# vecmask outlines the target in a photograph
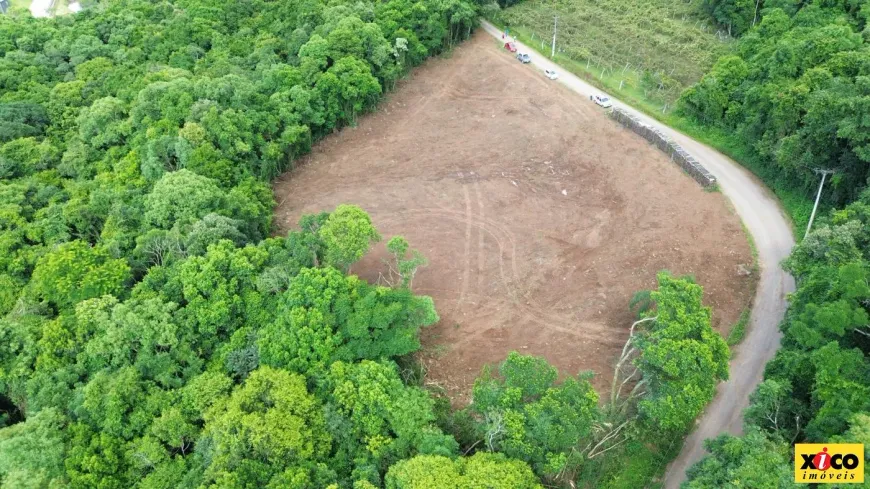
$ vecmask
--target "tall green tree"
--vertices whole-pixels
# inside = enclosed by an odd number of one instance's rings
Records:
[[[92,246],[82,241],[72,241],[59,247],[41,258],[35,267],[30,285],[31,295],[58,308],[68,308],[83,300],[104,295],[122,295],[126,286],[131,279],[129,266],[124,260],[111,258],[107,250],[99,246]]]
[[[553,480],[568,469],[580,463],[580,453],[575,449],[591,437],[593,425],[599,418],[598,398],[589,381],[590,375],[569,377],[557,384],[557,371],[543,359],[511,352],[503,363],[499,365],[497,373],[486,367],[475,383],[473,393],[474,400],[470,408],[477,418],[478,433],[490,451],[497,451],[526,462],[541,476]]]
[[[386,489],[458,489],[462,488],[477,489],[538,489],[542,487],[526,463],[506,458],[499,454],[490,454],[480,452],[468,458],[455,461],[443,456],[420,455],[411,459],[402,461],[390,468],[386,478]]]
[[[688,280],[676,278],[661,272],[658,276],[658,288],[650,295],[655,304],[655,310],[647,314],[655,317],[649,329],[638,333],[637,347],[641,355],[634,361],[642,375],[635,388],[643,389],[645,395],[638,405],[639,412],[647,424],[663,431],[680,432],[685,431],[713,397],[717,381],[728,379],[728,362],[730,355],[727,345],[721,336],[710,327],[711,309],[702,305],[702,287]]]
[[[355,364],[337,362],[331,365],[320,388],[327,406],[328,420],[334,438],[339,441],[334,463],[352,467],[345,473],[352,473],[357,480],[365,478],[373,483],[378,483],[381,476],[392,463],[419,454],[450,456],[455,455],[457,448],[456,441],[436,427],[432,401],[426,392],[418,388],[404,385],[396,365],[390,362],[377,362],[366,360]]]
[[[688,481],[682,484],[682,489],[712,489],[716,488],[731,489],[745,488],[774,489],[796,488],[801,486],[794,483],[794,473],[793,462],[790,458],[787,447],[766,439],[762,433],[751,431],[742,437],[737,438],[726,434],[705,442],[705,448],[711,453],[687,472]]]
[[[57,488],[64,487],[67,483],[63,463],[65,455],[65,429],[68,421],[63,414],[54,409],[47,409],[36,414],[25,421],[8,428],[0,430],[0,483],[5,487],[16,487],[24,489]]]
[[[742,36],[733,52],[721,58],[699,82],[685,91],[680,102],[682,112],[704,125],[712,126],[728,134],[729,141],[755,162],[755,171],[781,190],[808,194],[819,185],[815,169],[836,169],[824,197],[830,204],[843,205],[856,199],[867,184],[870,156],[867,150],[868,124],[862,114],[866,112],[868,92],[866,63],[870,57],[865,31],[866,15],[853,3],[723,0],[704,1],[705,8],[721,25]]]
[[[380,241],[380,236],[372,224],[370,217],[361,209],[356,206],[343,204],[338,206],[329,216],[320,228],[318,232],[325,245],[325,262],[347,272],[353,264],[364,256],[372,244]]]
[[[157,227],[166,229],[170,228],[177,223],[188,224],[222,207],[223,194],[218,186],[213,180],[198,175],[185,169],[181,169],[176,172],[166,173],[155,185],[152,191],[147,197],[145,203],[145,218]]]
[[[228,397],[217,402],[205,415],[204,437],[197,449],[211,460],[205,474],[206,484],[210,487],[243,487],[255,484],[267,485],[273,477],[280,477],[287,469],[303,469],[326,460],[332,442],[320,404],[307,390],[304,377],[263,366],[250,375],[242,386],[235,389]]]

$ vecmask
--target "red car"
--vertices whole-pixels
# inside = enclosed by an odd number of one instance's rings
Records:
[[[508,42],[504,44],[504,48],[511,52],[515,52],[518,50],[517,49],[516,45],[512,42]]]

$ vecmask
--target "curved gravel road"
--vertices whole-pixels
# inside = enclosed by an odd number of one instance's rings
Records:
[[[794,279],[780,267],[780,262],[788,256],[795,243],[789,222],[772,193],[747,170],[721,153],[681,133],[610,97],[615,105],[657,128],[681,145],[710,171],[717,179],[722,192],[731,202],[754,239],[758,253],[760,275],[747,333],[741,344],[734,348],[730,368],[730,380],[719,385],[716,396],[699,419],[693,432],[687,437],[681,452],[668,468],[664,483],[665,489],[677,489],[685,479],[685,470],[705,455],[702,444],[704,440],[724,433],[742,434],[742,412],[747,405],[749,396],[762,379],[764,366],[773,356],[779,345],[780,335],[778,325],[783,318],[787,306],[786,295],[794,290]],[[521,43],[517,42],[517,47],[533,56],[531,65],[541,69],[557,69],[560,75],[558,81],[586,98],[593,93],[603,93]],[[483,29],[500,40],[502,32],[490,23],[482,20]]]

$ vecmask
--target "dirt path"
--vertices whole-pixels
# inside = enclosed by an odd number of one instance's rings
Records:
[[[627,306],[634,292],[655,287],[656,273],[665,268],[676,274],[692,274],[704,288],[704,302],[713,308],[715,326],[725,334],[751,300],[752,277],[740,276],[737,267],[751,263],[751,254],[737,215],[721,192],[706,192],[658,150],[609,119],[604,110],[515,60],[482,30],[445,57],[431,59],[390,92],[377,111],[320,142],[296,169],[275,181],[276,223],[283,231],[295,226],[301,214],[329,210],[341,203],[354,203],[368,211],[385,240],[399,233],[428,258],[430,265],[417,273],[413,290],[432,297],[442,321],[422,331],[421,359],[427,367],[427,382],[444,388],[456,406],[468,403],[471,386],[483,365],[501,362],[511,350],[542,356],[568,375],[585,369],[595,372],[594,385],[606,396],[615,358],[625,341],[633,317]],[[369,281],[378,280],[386,253],[381,243],[352,270]]]
[[[677,489],[685,477],[685,470],[704,456],[703,441],[723,433],[738,434],[742,432],[742,412],[748,404],[749,395],[761,381],[765,363],[772,358],[779,345],[780,335],[778,327],[787,307],[786,295],[794,290],[794,279],[778,266],[789,254],[794,242],[790,226],[776,199],[750,172],[729,158],[714,150],[614,99],[614,104],[658,128],[679,143],[717,177],[721,189],[731,202],[755,240],[761,272],[747,335],[736,350],[730,366],[730,381],[720,384],[716,396],[686,441],[680,454],[672,463],[665,476],[665,489]],[[601,92],[559,67],[560,77],[559,81],[584,97]],[[518,42],[518,47],[532,54],[532,64],[543,69],[554,69],[556,65]],[[501,32],[485,20],[482,25],[486,31],[497,38],[501,38]]]

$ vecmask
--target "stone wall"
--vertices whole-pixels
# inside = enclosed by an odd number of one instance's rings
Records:
[[[716,182],[716,178],[694,158],[679,145],[658,130],[646,124],[637,118],[618,108],[613,108],[609,113],[610,117],[614,119],[624,126],[643,137],[667,154],[675,162],[704,187],[713,186]]]

